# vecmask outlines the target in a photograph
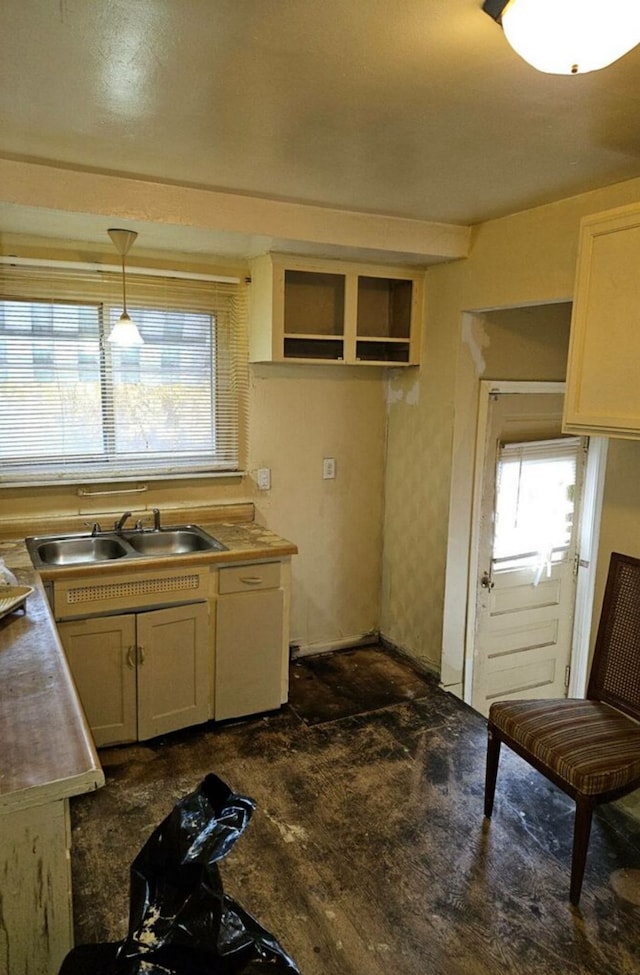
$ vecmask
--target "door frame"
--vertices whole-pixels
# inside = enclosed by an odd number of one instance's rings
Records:
[[[578,532],[578,551],[579,555],[570,664],[571,672],[568,694],[572,697],[583,697],[586,689],[599,530],[604,489],[604,479],[608,440],[603,437],[589,438]],[[480,528],[480,511],[484,470],[485,443],[492,394],[526,394],[565,393],[565,383],[546,381],[502,381],[480,380],[475,446],[475,453],[467,586],[463,687],[463,700],[471,705],[472,694],[476,622],[476,599]]]

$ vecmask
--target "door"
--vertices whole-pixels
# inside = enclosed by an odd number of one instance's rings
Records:
[[[209,717],[210,677],[208,634],[208,604],[202,602],[137,614],[138,694],[138,740],[144,740],[182,728],[207,721]]]
[[[128,614],[57,623],[57,627],[84,710],[97,747],[137,740],[136,667],[135,615]]]
[[[578,511],[586,444],[581,438],[561,438],[562,394],[550,393],[513,394],[495,393],[490,396],[482,475],[477,570],[475,580],[475,627],[473,657],[472,707],[486,715],[493,700],[565,696],[568,687],[573,628]]]
[[[282,647],[284,617],[284,591],[280,588],[249,592],[238,592],[220,595],[217,602],[216,627],[216,665],[214,718],[220,720],[277,709],[281,704]]]

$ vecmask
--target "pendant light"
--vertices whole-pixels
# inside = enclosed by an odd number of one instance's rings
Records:
[[[508,42],[520,57],[541,72],[567,75],[580,74],[604,68],[620,58],[640,43],[640,0],[486,0],[482,7],[488,14],[501,23]]]
[[[127,347],[138,346],[144,344],[142,337],[135,323],[128,314],[126,304],[126,289],[125,258],[137,237],[137,232],[121,229],[109,229],[108,233],[117,252],[121,255],[122,267],[123,312],[113,327],[108,337],[108,341],[112,344]]]

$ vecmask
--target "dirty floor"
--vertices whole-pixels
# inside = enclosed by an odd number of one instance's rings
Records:
[[[482,805],[486,731],[484,719],[393,655],[376,646],[313,658],[291,665],[291,703],[280,712],[242,722],[201,727],[150,742],[101,751],[108,784],[99,792],[72,800],[73,870],[77,942],[118,941],[127,931],[129,863],[174,804],[212,770],[238,792],[254,797],[258,806],[247,831],[220,866],[225,889],[278,938],[305,975],[544,975],[636,975],[640,968],[640,822],[615,803],[595,816],[580,910],[570,909],[568,896],[573,804],[508,750],[503,750],[492,824],[483,822]]]

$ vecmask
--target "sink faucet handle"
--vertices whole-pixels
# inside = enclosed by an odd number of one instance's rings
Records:
[[[92,536],[94,536],[102,531],[101,527],[99,522],[83,522],[86,526],[91,528],[91,532]]]

